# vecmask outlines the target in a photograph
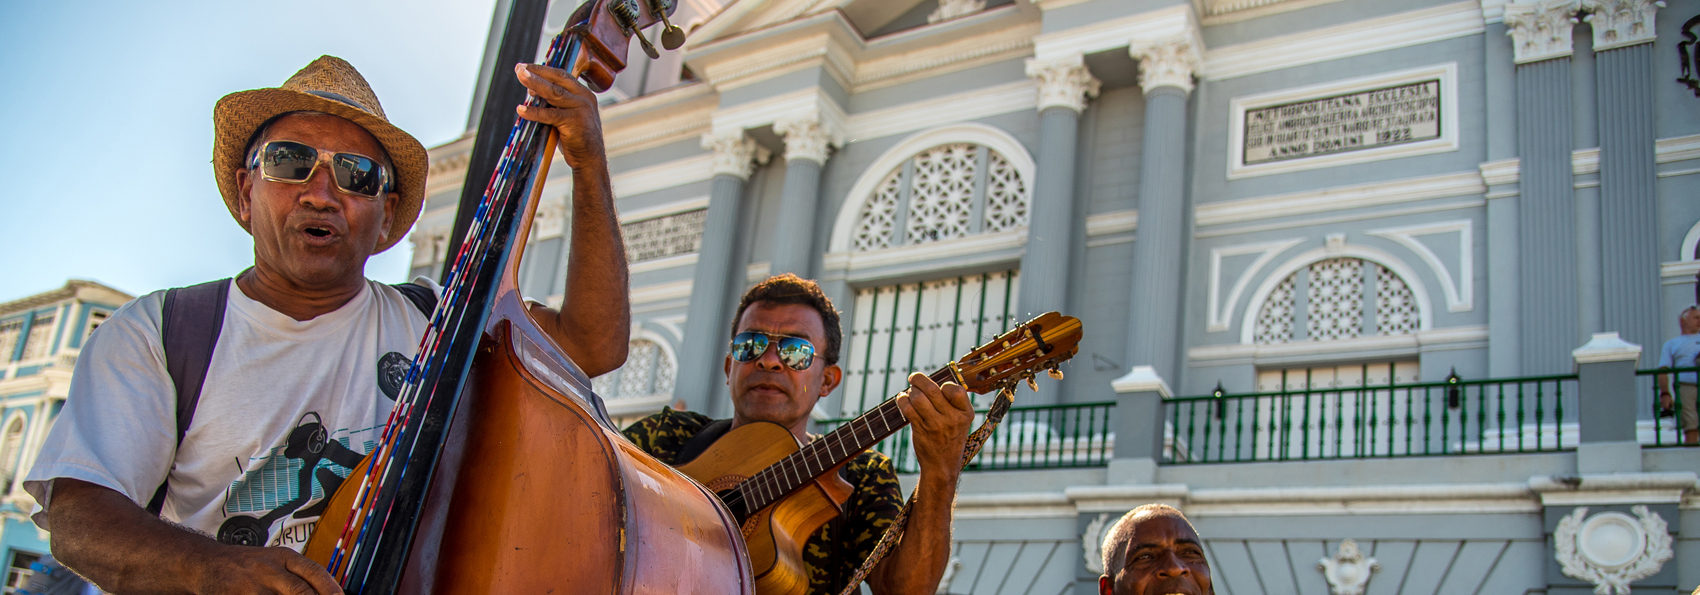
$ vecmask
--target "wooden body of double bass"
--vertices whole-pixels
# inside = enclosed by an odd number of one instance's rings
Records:
[[[493,330],[475,358],[466,396],[451,426],[451,439],[438,466],[401,588],[402,593],[621,593],[752,593],[754,588],[737,522],[712,493],[635,447],[613,429],[602,424],[570,368],[514,300],[501,299],[493,315]]]

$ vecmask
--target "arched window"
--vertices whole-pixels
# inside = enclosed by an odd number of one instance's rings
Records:
[[[17,415],[6,425],[3,435],[0,439],[0,475],[6,483],[6,489],[10,489],[10,485],[20,465],[21,448],[25,430],[25,421],[23,416]]]
[[[1027,225],[1030,192],[1027,182],[1006,156],[991,147],[970,143],[948,143],[925,149],[885,175],[858,214],[853,239],[854,251],[867,251],[902,245],[913,245],[1009,230]]]
[[[593,390],[606,399],[618,399],[670,395],[673,390],[677,366],[670,353],[657,343],[651,340],[639,338],[629,342],[628,356],[624,365],[615,371],[593,379]]]
[[[1302,340],[1325,341],[1355,338],[1361,336],[1410,334],[1420,329],[1420,320],[1418,303],[1409,286],[1399,275],[1375,262],[1357,258],[1335,258],[1318,261],[1291,274],[1278,284],[1264,301],[1256,320],[1254,342],[1261,344],[1285,343]]]

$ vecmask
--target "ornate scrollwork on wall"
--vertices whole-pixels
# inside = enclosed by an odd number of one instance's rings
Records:
[[[1588,516],[1588,507],[1578,507],[1559,522],[1553,534],[1556,560],[1560,563],[1565,575],[1593,583],[1598,595],[1629,595],[1631,582],[1657,574],[1664,563],[1673,557],[1672,541],[1667,524],[1661,516],[1641,504],[1632,508],[1636,518],[1620,512],[1610,511]]]
[[[1330,586],[1332,595],[1363,595],[1372,574],[1381,570],[1376,559],[1365,556],[1353,539],[1344,539],[1332,556],[1319,560],[1317,568],[1324,576]]]
[[[1535,2],[1515,2],[1504,5],[1504,21],[1508,27],[1507,34],[1513,38],[1515,62],[1520,64],[1572,55],[1573,26],[1577,21],[1575,15],[1580,8],[1577,0],[1542,0]]]
[[[1084,62],[1084,55],[1077,54],[1070,57],[1041,62],[1030,58],[1026,63],[1026,75],[1039,81],[1039,93],[1038,109],[1042,111],[1052,106],[1069,108],[1077,113],[1084,110],[1088,98],[1098,97],[1101,82],[1090,73]]]
[[[1101,513],[1087,526],[1082,535],[1082,544],[1087,571],[1102,575],[1105,571],[1102,554],[1102,544],[1105,533],[1110,525],[1110,513]]]

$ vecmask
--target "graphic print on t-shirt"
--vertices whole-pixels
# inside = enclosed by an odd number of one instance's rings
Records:
[[[318,412],[308,412],[302,416],[283,444],[272,448],[263,456],[251,458],[244,467],[247,471],[227,489],[224,512],[228,516],[218,529],[216,539],[225,544],[256,546],[288,546],[305,541],[311,536],[311,523],[296,523],[280,534],[273,535],[274,526],[280,521],[317,518],[350,472],[375,446],[382,427],[328,430]],[[382,392],[393,401],[405,376],[409,359],[396,352],[389,352],[380,358],[377,367],[378,384]],[[259,517],[248,513],[262,513]]]

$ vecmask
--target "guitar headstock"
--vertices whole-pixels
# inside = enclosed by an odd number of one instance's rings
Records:
[[[597,92],[604,92],[613,85],[616,74],[626,67],[626,58],[632,37],[636,37],[651,59],[659,58],[659,53],[641,31],[657,23],[663,23],[662,46],[671,51],[684,43],[685,33],[667,19],[677,8],[678,0],[595,0],[582,4],[569,19],[567,28],[561,35],[578,35],[587,51],[580,54],[580,65],[569,65],[569,69],[578,72],[587,85]]]
[[[1082,325],[1078,319],[1055,312],[1047,312],[971,350],[957,360],[955,364],[966,389],[976,393],[988,393],[1031,378],[1042,370],[1057,371],[1058,365],[1076,354],[1082,333]]]

